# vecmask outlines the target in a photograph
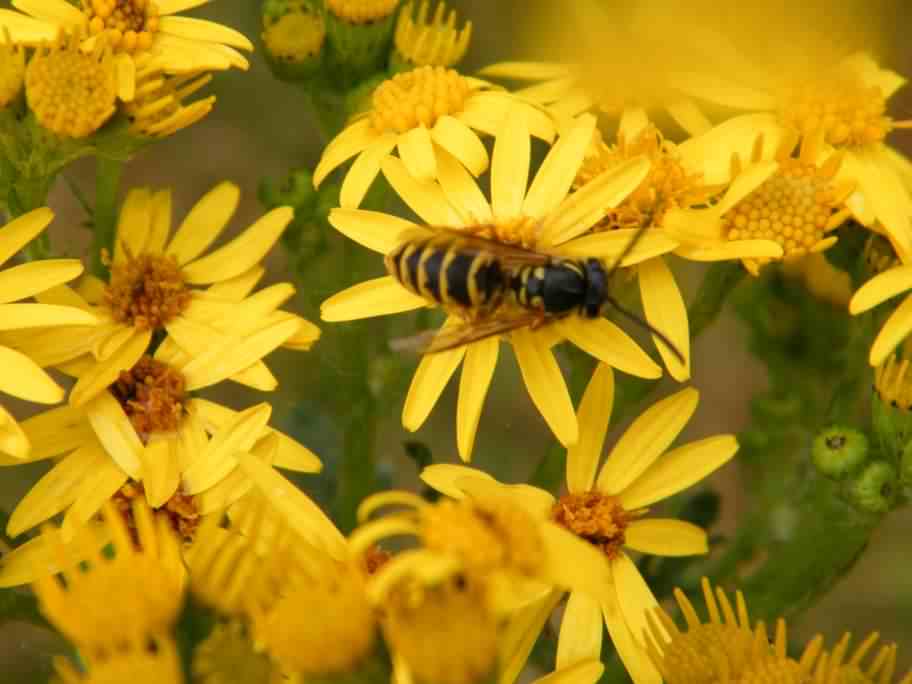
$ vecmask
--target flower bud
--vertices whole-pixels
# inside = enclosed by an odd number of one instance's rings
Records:
[[[838,480],[843,479],[859,469],[867,460],[869,448],[868,439],[862,432],[842,426],[833,426],[818,434],[814,441],[812,448],[812,460],[819,471],[827,477]]]
[[[895,468],[887,462],[881,461],[876,461],[869,464],[851,483],[850,495],[856,507],[866,512],[873,513],[884,513],[890,510],[894,504],[898,488],[898,475]]]
[[[341,82],[349,87],[368,76],[385,68],[392,35],[398,0],[326,0],[327,39],[332,49],[333,68]]]
[[[326,26],[323,17],[308,6],[304,0],[275,0],[264,3],[262,15],[263,27],[262,39],[269,64],[277,78],[289,81],[307,80],[318,71],[322,63],[321,55],[326,35]]]

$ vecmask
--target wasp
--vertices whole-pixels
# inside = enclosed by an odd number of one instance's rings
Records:
[[[465,322],[461,325],[442,330],[429,339],[424,335],[398,342],[397,347],[415,346],[426,353],[439,352],[527,326],[536,328],[572,314],[592,319],[601,317],[615,310],[650,331],[683,361],[683,357],[667,337],[637,315],[621,306],[608,290],[615,266],[610,267],[600,258],[570,259],[449,229],[435,228],[433,236],[424,231],[405,235],[400,245],[385,257],[387,272],[409,291],[447,309],[460,311]],[[640,234],[635,236],[615,264],[620,264],[633,247]]]

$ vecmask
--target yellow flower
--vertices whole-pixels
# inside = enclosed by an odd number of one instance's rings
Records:
[[[774,159],[765,160],[765,138],[762,134],[755,138],[749,161],[745,166],[736,152],[730,159],[730,185],[720,201],[707,209],[685,209],[668,211],[662,227],[683,244],[676,252],[681,257],[700,261],[739,258],[750,273],[757,276],[760,267],[772,260],[788,260],[823,251],[836,242],[836,238],[826,234],[844,223],[851,215],[847,200],[857,187],[854,182],[836,180],[845,156],[840,152],[824,157],[820,145],[810,138],[802,138],[799,157],[792,156],[799,136],[783,134],[776,148]],[[730,124],[724,124],[700,139],[696,138],[681,145],[682,155],[696,161],[707,148],[714,147],[719,131]]]
[[[737,592],[734,607],[722,588],[713,588],[705,577],[701,582],[708,618],[705,623],[681,589],[675,589],[675,597],[688,626],[683,631],[661,607],[656,606],[650,615],[646,638],[650,657],[661,673],[666,684],[702,684],[706,682],[742,682],[750,684],[775,681],[784,684],[800,684],[804,682],[856,682],[860,684],[892,684],[896,658],[896,644],[882,646],[866,667],[861,664],[879,639],[878,633],[872,633],[849,655],[850,634],[846,633],[831,652],[825,651],[822,635],[818,635],[808,642],[797,660],[787,656],[788,639],[786,622],[781,619],[777,621],[774,638],[770,639],[765,625],[761,620],[751,629],[747,606],[741,591]],[[900,683],[912,683],[912,671]]]
[[[144,67],[159,69],[170,74],[179,74],[235,68],[248,69],[249,63],[236,49],[253,50],[251,42],[237,31],[210,21],[178,16],[178,12],[200,3],[183,0],[81,0],[78,8],[66,0],[14,0],[13,5],[19,11],[0,9],[0,31],[7,29],[14,43],[34,46],[56,40],[60,32],[91,36],[83,42],[83,49],[91,51],[102,36],[115,53],[119,97],[125,101],[133,100],[136,89],[137,59],[149,58]]]
[[[708,552],[705,531],[679,519],[644,519],[647,507],[697,483],[729,460],[738,448],[732,435],[716,435],[666,452],[696,409],[699,393],[687,388],[651,406],[632,423],[596,473],[608,425],[615,390],[611,368],[601,363],[587,387],[579,409],[580,442],[567,453],[567,482],[569,493],[555,500],[549,492],[524,485],[503,485],[481,471],[454,465],[435,465],[423,470],[422,480],[448,496],[462,497],[497,491],[530,509],[541,519],[561,525],[599,551],[599,577],[606,577],[601,595],[573,590],[563,618],[558,648],[558,667],[585,657],[599,657],[603,619],[618,652],[635,683],[659,681],[658,673],[647,658],[641,639],[647,624],[647,614],[658,604],[625,549],[665,556],[683,556]]]
[[[207,193],[192,209],[171,239],[171,191],[134,190],[128,194],[120,215],[109,282],[89,276],[84,277],[77,292],[61,286],[40,296],[49,303],[67,303],[96,314],[101,322],[90,329],[68,328],[66,339],[46,340],[40,330],[10,337],[10,345],[29,350],[42,366],[52,365],[79,378],[68,399],[73,406],[82,406],[113,383],[122,370],[132,368],[148,351],[154,334],[167,331],[168,335],[155,352],[155,359],[177,368],[184,375],[189,392],[229,378],[264,391],[272,391],[278,383],[261,359],[280,345],[295,349],[307,349],[319,336],[319,330],[305,319],[277,308],[295,293],[290,283],[280,283],[250,294],[264,270],[258,265],[294,216],[290,206],[271,210],[240,235],[204,257],[202,253],[218,238],[236,209],[239,198],[239,188],[226,181]],[[207,290],[191,287],[212,284]]]
[[[849,310],[852,315],[863,313],[902,293],[912,290],[912,265],[898,265],[875,276],[866,282],[853,296],[849,303]],[[872,344],[869,356],[870,365],[879,367],[896,348],[912,331],[912,295],[907,295],[886,320]]]
[[[429,0],[421,0],[416,16],[414,2],[408,2],[401,10],[398,18],[394,36],[395,53],[394,58],[412,67],[426,65],[448,67],[460,62],[468,48],[472,31],[472,21],[467,21],[462,28],[457,29],[456,11],[452,10],[447,14],[446,3],[439,0],[433,15],[429,20],[428,13],[430,5]]]
[[[549,117],[531,105],[524,105],[506,92],[495,90],[487,82],[464,76],[454,70],[431,66],[422,66],[407,72],[398,74],[380,84],[372,94],[371,108],[360,115],[327,146],[314,173],[314,183],[317,188],[331,172],[351,157],[357,156],[341,187],[340,206],[353,208],[359,205],[379,172],[381,162],[395,147],[406,168],[418,179],[431,180],[437,177],[441,156],[447,151],[476,177],[488,168],[487,152],[477,133],[495,134],[512,106],[520,107],[528,119],[530,132],[549,142],[554,138],[554,127]]]
[[[168,136],[201,120],[213,109],[216,99],[214,94],[185,105],[184,101],[212,80],[211,74],[198,72],[188,74],[171,76],[159,70],[141,67],[137,73],[136,98],[124,106],[124,110],[131,123],[130,129],[134,133],[142,136],[159,138]]]
[[[694,96],[732,108],[757,112],[770,112],[767,116],[749,115],[726,121],[727,140],[717,139],[714,154],[721,161],[725,154],[731,154],[733,146],[750,147],[758,134],[754,127],[760,121],[765,127],[773,124],[788,132],[834,147],[843,153],[842,168],[837,180],[849,180],[858,183],[858,190],[846,203],[862,224],[887,235],[900,255],[912,256],[912,196],[896,166],[898,154],[883,143],[890,130],[909,127],[909,122],[895,120],[886,114],[886,102],[904,85],[905,79],[895,72],[881,68],[868,53],[856,53],[824,68],[797,78],[793,76],[795,70],[784,70],[791,75],[787,81],[780,76],[768,75],[766,89],[696,73],[687,75],[686,89]]]
[[[330,222],[345,235],[380,253],[389,254],[401,245],[403,235],[423,231],[430,237],[437,226],[518,245],[569,260],[597,258],[611,264],[624,250],[638,230],[628,229],[583,235],[604,216],[606,209],[619,205],[641,182],[649,170],[649,161],[639,157],[603,172],[571,194],[570,189],[595,130],[595,119],[587,114],[566,131],[547,156],[528,189],[527,182],[530,160],[530,134],[518,112],[497,135],[493,155],[490,204],[466,170],[442,150],[439,157],[439,182],[423,182],[410,175],[401,161],[390,157],[383,162],[384,175],[401,197],[430,228],[377,212],[337,208],[331,213]],[[529,394],[557,438],[566,445],[577,442],[578,430],[572,404],[561,373],[550,347],[564,338],[606,363],[640,377],[659,378],[662,370],[618,326],[602,317],[586,318],[573,313],[549,325],[517,329],[509,336]],[[425,355],[416,371],[403,411],[403,425],[414,432],[423,424],[453,373],[464,360],[457,417],[457,441],[461,457],[469,460],[484,399],[497,362],[499,346],[496,336],[438,353]],[[433,303],[403,287],[392,275],[355,285],[322,303],[322,319],[329,321],[349,320],[413,310]],[[677,243],[658,230],[648,230],[622,264],[631,265],[677,248]],[[447,325],[456,326],[467,312],[454,306]]]
[[[137,649],[113,652],[109,658],[91,664],[89,673],[82,674],[62,658],[54,658],[54,665],[62,684],[121,684],[126,681],[135,684],[183,684],[184,680],[180,658],[174,638],[157,638]]]
[[[25,52],[22,47],[11,43],[7,32],[0,32],[0,110],[8,105],[18,96],[22,89],[25,76]]]
[[[28,349],[20,350],[8,345],[3,336],[17,331],[41,329],[48,345],[59,343],[58,332],[65,333],[63,326],[92,325],[96,319],[92,314],[76,308],[50,304],[26,303],[22,301],[77,277],[83,270],[81,263],[74,259],[53,259],[26,263],[0,271],[0,364],[4,369],[0,376],[0,391],[25,400],[47,404],[59,403],[64,397],[64,391],[36,362]],[[50,209],[39,208],[11,221],[0,229],[0,267],[44,230],[54,216]],[[0,404],[0,463],[10,464],[26,458],[30,450],[28,439],[11,415]]]
[[[398,0],[326,0],[326,9],[335,16],[352,24],[368,24],[382,20],[396,12]]]

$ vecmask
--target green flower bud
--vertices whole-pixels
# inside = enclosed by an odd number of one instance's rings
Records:
[[[338,70],[337,75],[348,88],[366,77],[385,68],[392,37],[399,0],[326,0],[327,39],[333,51],[333,68]]]
[[[862,432],[842,426],[833,426],[823,431],[815,438],[812,448],[812,460],[819,471],[827,477],[838,480],[843,479],[859,469],[867,460],[869,448],[868,439]]]
[[[883,461],[875,461],[867,466],[851,483],[850,496],[855,505],[862,510],[871,513],[884,513],[892,509],[898,490],[898,474],[893,466]]]
[[[899,359],[893,354],[887,360],[874,370],[874,393],[872,399],[872,423],[875,431],[888,456],[899,459],[906,443],[912,439],[912,383],[912,375],[909,371],[910,361],[906,359]]]
[[[326,27],[322,15],[311,9],[304,0],[275,0],[264,3],[262,15],[264,29],[261,36],[269,64],[277,78],[289,81],[305,80],[317,73],[322,64],[321,54],[326,34]]]

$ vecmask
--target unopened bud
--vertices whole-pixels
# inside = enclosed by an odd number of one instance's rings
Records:
[[[823,431],[815,438],[812,449],[812,459],[818,470],[827,477],[838,480],[843,479],[859,469],[867,460],[869,447],[867,437],[862,433],[856,430],[842,426],[833,426]]]

